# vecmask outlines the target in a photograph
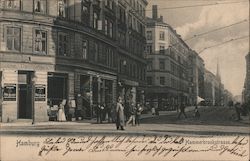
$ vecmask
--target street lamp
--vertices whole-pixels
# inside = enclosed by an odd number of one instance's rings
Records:
[[[35,85],[37,81],[37,77],[35,73],[36,72],[33,72],[31,82],[32,96],[32,124],[35,124]]]

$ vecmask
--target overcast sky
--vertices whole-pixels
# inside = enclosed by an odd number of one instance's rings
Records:
[[[164,21],[169,24],[181,35],[184,40],[194,35],[233,24],[242,21],[246,20],[245,22],[205,35],[196,38],[186,42],[191,48],[199,52],[205,48],[226,41],[236,38],[249,35],[249,0],[148,0],[147,15],[148,17],[152,17],[151,6],[154,4],[158,5],[158,16],[162,15],[164,17]],[[206,68],[213,73],[216,74],[217,59],[219,60],[221,77],[226,89],[227,89],[235,95],[240,95],[242,91],[244,83],[246,71],[246,66],[245,57],[249,50],[249,37],[246,38],[230,42],[223,45],[208,49],[200,53],[200,56],[204,59]],[[182,6],[186,6],[203,5],[210,4],[207,6],[190,7],[174,9],[165,9],[168,8],[172,8]],[[225,3],[227,4],[214,5],[210,5],[217,3]]]

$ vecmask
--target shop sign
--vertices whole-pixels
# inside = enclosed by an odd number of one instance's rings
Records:
[[[37,84],[39,85],[35,85],[35,101],[46,101],[46,85],[41,85]]]
[[[4,101],[16,101],[16,84],[4,84],[3,97]]]

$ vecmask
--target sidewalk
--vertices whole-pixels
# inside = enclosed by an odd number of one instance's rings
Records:
[[[174,111],[159,111],[159,116],[165,115],[163,116],[167,115],[165,116],[170,115],[174,115],[174,114],[178,115],[178,113],[175,109]],[[152,115],[150,111],[149,113],[145,114],[143,114],[141,115],[141,119],[155,117],[158,115]],[[193,111],[195,108],[194,106],[189,106],[185,108],[185,112]]]

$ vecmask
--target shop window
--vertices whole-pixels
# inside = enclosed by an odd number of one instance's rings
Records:
[[[59,0],[58,3],[58,13],[59,17],[66,18],[67,16],[67,5],[66,0]]]
[[[5,8],[9,9],[20,10],[21,6],[20,8],[21,5],[19,4],[21,3],[20,0],[6,0],[5,3],[6,8],[5,6]]]
[[[69,35],[64,33],[59,33],[58,36],[58,55],[67,56],[69,55]]]
[[[47,4],[47,0],[34,0],[34,10],[35,12],[45,14],[46,12]]]
[[[34,39],[34,49],[35,53],[42,54],[46,54],[47,52],[47,32],[42,30],[35,30]]]
[[[7,43],[6,42],[7,47],[7,50],[12,51],[20,51],[21,47],[20,43],[21,41],[21,29],[17,27],[7,27],[6,37],[7,41],[6,39]]]

